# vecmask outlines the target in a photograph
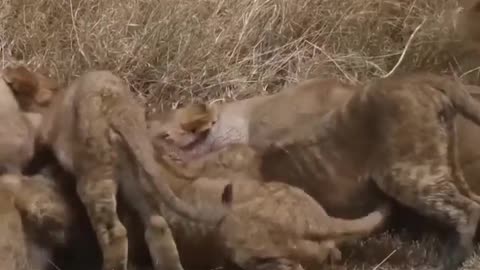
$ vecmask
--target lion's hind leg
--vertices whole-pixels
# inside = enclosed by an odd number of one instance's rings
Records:
[[[452,175],[455,182],[454,182],[462,193],[476,202],[480,204],[480,195],[473,192],[470,186],[466,180],[462,169],[459,162],[458,145],[457,140],[458,142],[458,137],[457,130],[455,122],[452,120],[447,122],[448,140],[448,156],[451,168],[452,168]]]
[[[399,202],[418,211],[420,213],[434,218],[448,226],[452,226],[456,231],[453,244],[448,247],[445,254],[442,269],[447,270],[457,269],[462,262],[469,256],[473,249],[473,240],[480,217],[480,205],[474,201],[460,193],[453,182],[448,165],[439,165],[430,163],[424,164],[405,162],[398,165],[391,169],[390,174],[380,177],[374,179],[381,190]]]
[[[145,237],[154,265],[154,269],[161,270],[183,270],[180,260],[176,244],[169,226],[164,218],[158,215],[150,216],[149,222],[146,227]]]
[[[103,270],[126,270],[128,258],[128,242],[126,229],[120,221],[116,210],[117,206],[116,196],[117,192],[117,184],[113,177],[113,167],[102,162],[97,162],[95,167],[82,171],[77,180],[77,192],[82,202],[86,208],[90,221],[95,232],[101,248],[103,257]],[[88,161],[93,163],[93,160]]]
[[[6,188],[0,185],[0,232],[2,236],[0,239],[0,269],[23,270],[28,270],[31,266],[28,257],[28,253],[26,243],[26,237],[23,230],[23,226],[20,214],[17,210],[14,204],[14,195]]]

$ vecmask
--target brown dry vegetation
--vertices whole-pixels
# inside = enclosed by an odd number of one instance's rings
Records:
[[[415,36],[405,57],[398,70],[426,69],[440,71],[454,70],[461,74],[475,66],[478,61],[472,61],[472,51],[453,35],[453,16],[457,8],[456,0],[294,0],[157,0],[0,0],[0,43],[3,61],[22,60],[35,66],[41,64],[65,82],[89,68],[105,68],[114,70],[125,77],[145,102],[170,104],[195,98],[203,99],[222,98],[234,99],[277,90],[286,83],[314,76],[336,76],[353,81],[386,74],[396,63],[407,41],[416,27],[426,20]]]
[[[395,65],[415,29],[420,25],[397,71],[428,70],[463,75],[464,79],[475,84],[479,82],[479,72],[473,68],[480,64],[479,50],[454,33],[454,16],[458,10],[458,3],[454,0],[197,0],[0,0],[0,48],[2,64],[20,61],[35,67],[42,66],[65,83],[89,68],[101,68],[113,70],[128,80],[141,101],[151,106],[172,106],[195,99],[240,99],[248,96],[276,91],[286,84],[311,77],[336,77],[355,82],[387,74]],[[382,269],[418,269],[435,261],[437,257],[435,240],[425,240],[420,243],[401,242],[400,237],[380,236],[352,248],[345,256],[349,268],[370,269],[398,248]]]

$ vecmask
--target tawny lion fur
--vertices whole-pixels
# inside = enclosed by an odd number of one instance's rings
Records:
[[[29,177],[16,174],[7,174],[0,176],[1,224],[2,239],[0,243],[0,269],[14,270],[45,269],[51,258],[51,248],[64,245],[66,240],[65,235],[67,227],[71,225],[71,210],[55,186],[47,179],[39,175]]]
[[[354,93],[323,116],[315,117],[314,113],[294,113],[295,123],[294,128],[281,128],[261,125],[263,119],[273,119],[279,110],[284,110],[285,106],[279,106],[275,112],[265,103],[260,106],[250,105],[248,112],[232,117],[236,122],[236,129],[222,128],[222,114],[226,109],[219,114],[208,136],[194,148],[189,145],[188,151],[203,151],[227,144],[228,140],[218,134],[242,134],[230,140],[246,142],[262,150],[262,171],[269,178],[286,178],[287,183],[302,180],[304,189],[312,193],[319,192],[311,188],[328,182],[337,191],[345,188],[342,184],[352,180],[363,183],[356,185],[365,187],[356,193],[363,195],[370,193],[367,183],[373,183],[388,196],[426,216],[432,217],[456,229],[459,240],[452,245],[451,254],[444,257],[443,269],[456,269],[472,249],[472,241],[480,215],[479,197],[471,191],[458,164],[455,124],[454,117],[458,112],[478,125],[480,121],[480,106],[459,83],[433,74],[419,74],[374,81]],[[345,200],[344,194],[353,194],[354,190],[347,190],[353,185],[346,185],[347,191],[339,194],[327,188],[329,193]],[[266,129],[270,141],[266,141],[254,131]],[[314,196],[321,203],[336,200],[331,197],[322,198]],[[243,115],[252,117],[239,120]],[[215,134],[216,127],[222,131]],[[174,140],[169,136],[162,135],[167,139]]]
[[[480,22],[479,14],[480,15],[480,0],[458,0],[459,4],[462,9],[456,16],[455,27],[456,32],[460,34],[460,36],[464,38],[464,41],[468,41],[473,42],[473,46],[477,46],[480,41],[480,30],[478,29],[478,25]]]
[[[227,261],[246,269],[300,269],[304,268],[313,269],[320,267],[327,259],[340,260],[341,253],[337,246],[345,241],[360,238],[366,236],[383,225],[389,213],[388,205],[383,205],[365,217],[350,220],[330,217],[316,201],[300,189],[279,182],[265,183],[248,178],[248,174],[243,174],[238,170],[252,154],[247,145],[233,145],[208,155],[211,160],[201,170],[202,175],[210,175],[210,178],[203,177],[195,180],[169,178],[169,185],[178,196],[192,205],[199,207],[205,206],[222,208],[224,203],[230,204],[230,212],[217,227],[213,228],[202,223],[189,221],[178,216],[175,212],[166,207],[162,207],[161,216],[152,216],[146,226],[146,238],[156,269],[174,269],[181,270],[184,266],[204,269],[221,266]],[[229,173],[227,162],[218,168],[213,161],[228,160],[233,170]]]
[[[189,167],[199,167],[202,162],[202,157],[206,154],[232,144],[248,144],[256,150],[262,149],[272,143],[284,133],[289,133],[302,119],[307,117],[318,118],[347,101],[359,88],[329,79],[312,79],[289,87],[275,94],[268,96],[259,96],[248,99],[211,106],[200,104],[189,105],[183,108],[165,112],[159,112],[149,116],[149,130],[155,145],[159,147],[167,147],[169,155],[173,155],[176,159],[196,164]],[[379,196],[377,189],[367,181],[356,181],[356,179],[327,179],[321,178],[315,179],[295,177],[282,177],[274,179],[280,181],[293,180],[288,183],[303,189],[317,200],[331,215],[347,218],[351,218],[363,216],[376,207],[383,197]],[[291,174],[292,170],[287,166],[282,174]],[[192,123],[200,127],[192,131]],[[190,126],[189,130],[185,130],[184,126]],[[206,130],[201,126],[212,127]],[[203,160],[212,160],[207,157]]]
[[[119,184],[135,188],[121,188],[121,192],[126,194],[130,204],[140,213],[143,222],[148,223],[151,216],[158,212],[160,204],[165,204],[181,216],[214,225],[224,217],[227,210],[218,208],[215,212],[195,208],[176,197],[162,178],[173,177],[170,171],[156,162],[153,148],[148,136],[144,110],[134,97],[123,80],[108,71],[92,71],[84,74],[75,80],[65,89],[57,89],[49,94],[38,94],[50,89],[41,88],[42,84],[38,82],[40,78],[33,73],[23,72],[11,77],[13,81],[9,86],[19,99],[31,99],[20,103],[26,105],[22,109],[28,112],[41,113],[43,118],[40,131],[38,135],[40,143],[51,147],[56,157],[64,168],[75,175],[77,180],[77,192],[87,211],[102,251],[103,259],[103,270],[112,269],[127,270],[128,244],[125,228],[118,218],[116,195]],[[15,84],[19,76],[24,82]],[[33,83],[27,84],[30,79]]]
[[[248,179],[242,176],[230,176],[217,178],[200,178],[192,182],[182,183],[171,183],[172,187],[176,187],[179,196],[195,205],[214,204],[222,205],[217,198],[225,195],[223,186],[231,184],[233,188],[233,199],[230,212],[216,230],[212,230],[199,223],[186,222],[171,215],[171,211],[166,209],[161,213],[171,228],[180,252],[180,257],[187,267],[220,267],[222,256],[211,256],[211,254],[224,254],[223,259],[233,263],[243,269],[306,269],[318,269],[326,259],[339,260],[342,254],[336,246],[348,239],[356,239],[368,235],[381,226],[386,219],[388,208],[380,209],[358,219],[348,220],[330,217],[316,201],[300,189],[278,182],[265,183]]]
[[[21,171],[32,158],[34,153],[35,134],[41,122],[41,117],[39,114],[25,113],[22,112],[18,103],[9,86],[11,83],[11,79],[0,71],[0,165],[0,171],[3,173],[20,173]]]

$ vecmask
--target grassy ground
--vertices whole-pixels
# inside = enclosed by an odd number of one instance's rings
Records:
[[[464,80],[479,84],[479,73],[475,69],[480,63],[478,50],[459,37],[454,30],[454,16],[458,10],[458,4],[453,0],[203,0],[0,0],[0,42],[1,64],[21,61],[35,67],[42,67],[64,83],[90,68],[112,69],[129,81],[138,98],[152,109],[160,109],[164,106],[175,106],[198,99],[203,100],[220,99],[231,100],[278,91],[285,84],[313,77],[337,77],[347,81],[356,82],[385,75],[392,71],[406,71],[425,70],[462,75]],[[418,242],[400,241],[401,237],[381,235],[346,253],[347,269],[371,269],[393,252],[392,256],[377,269],[424,269],[420,266],[434,263],[438,257],[433,239]]]
[[[383,233],[366,240],[343,249],[344,251],[344,260],[342,265],[331,265],[328,270],[388,270],[433,270],[441,260],[440,251],[443,242],[439,241],[434,235],[427,235],[419,240],[413,240],[409,237],[408,233],[398,234]],[[472,270],[480,268],[480,257],[476,254],[480,254],[477,248],[477,252],[465,262],[461,270]]]

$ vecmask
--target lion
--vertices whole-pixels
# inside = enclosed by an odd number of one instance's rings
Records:
[[[156,214],[163,203],[183,217],[215,226],[228,212],[227,208],[217,208],[213,211],[195,208],[179,199],[161,178],[177,177],[165,166],[158,166],[147,130],[144,109],[136,100],[123,80],[109,71],[88,71],[75,80],[65,89],[48,89],[48,85],[37,82],[42,79],[33,73],[17,72],[13,69],[5,75],[9,75],[10,89],[20,99],[28,99],[20,104],[27,104],[21,109],[26,112],[42,114],[41,128],[37,135],[39,144],[51,147],[56,157],[65,169],[75,175],[77,180],[77,192],[81,201],[85,206],[100,245],[103,257],[103,269],[126,269],[127,265],[128,250],[127,231],[118,218],[116,195],[120,182],[120,192],[127,193],[125,197],[130,198],[129,202],[140,213],[143,222],[148,222],[151,216]],[[122,188],[122,184],[131,187],[135,185],[139,188]],[[22,83],[15,83],[21,77]],[[34,81],[28,84],[27,80]]]
[[[206,154],[214,152],[232,144],[248,144],[256,150],[262,149],[274,142],[282,133],[287,133],[296,126],[302,117],[319,118],[331,110],[337,108],[347,101],[360,87],[350,85],[331,79],[311,79],[288,87],[279,92],[268,96],[258,96],[243,100],[213,105],[201,104],[191,104],[181,108],[164,112],[159,112],[149,115],[148,121],[150,134],[157,149],[167,148],[167,153],[178,161],[185,163],[198,165]],[[314,179],[297,177],[278,177],[274,180],[285,181],[293,179],[287,183],[301,188],[318,201],[330,215],[346,218],[356,218],[366,214],[378,205],[384,198],[370,181],[357,181],[357,179],[336,179],[332,181],[318,177]],[[291,174],[291,170],[286,167],[282,174]],[[192,171],[187,173],[194,179],[196,174]],[[266,180],[270,180],[267,174],[260,178]],[[207,156],[204,160],[210,160]]]
[[[225,145],[245,143],[258,149],[273,142],[279,131],[286,132],[290,128],[294,128],[298,122],[292,121],[286,123],[283,119],[295,119],[300,113],[316,117],[320,117],[330,110],[337,107],[348,100],[359,86],[351,86],[331,80],[313,79],[289,87],[273,95],[275,98],[254,97],[241,101],[230,102],[212,106],[203,103],[199,104],[190,104],[174,110],[163,112],[157,112],[149,116],[149,131],[157,147],[169,148],[168,155],[178,162],[189,160],[190,167],[201,167],[204,160],[211,160],[208,156],[213,149],[221,149]],[[301,187],[322,204],[329,214],[345,218],[354,218],[365,214],[378,204],[384,198],[378,194],[377,188],[368,181],[351,181],[351,179],[338,179],[334,182],[325,181],[307,182],[297,177],[290,184]],[[480,182],[477,181],[480,152],[480,148],[475,147],[477,139],[480,134],[480,128],[463,117],[455,118],[458,131],[458,150],[460,165],[465,174],[465,178],[474,191],[480,192]],[[464,85],[475,99],[480,100],[480,87],[473,85]],[[297,94],[298,105],[285,110],[286,103],[293,93]],[[248,122],[252,126],[260,126],[262,132],[255,132],[259,129],[248,130],[247,125],[238,125],[239,122]],[[245,154],[243,163],[246,168],[252,167]],[[200,173],[186,169],[191,178]],[[314,91],[323,92],[323,97],[313,101],[314,95],[322,96]],[[191,129],[202,130],[202,134],[198,132],[188,132],[187,125]],[[242,137],[229,135],[229,134],[247,134]],[[220,118],[219,126],[212,128]],[[317,113],[318,108],[323,108],[323,112]],[[302,99],[310,102],[300,103]],[[205,140],[209,143],[204,146]],[[251,111],[257,112],[252,115]],[[288,90],[288,94],[283,93]],[[269,121],[264,119],[274,119]]]
[[[321,204],[331,202],[332,208],[347,195],[355,192],[359,195],[374,194],[373,188],[380,189],[382,193],[425,216],[433,218],[455,229],[453,237],[458,236],[458,241],[452,241],[442,264],[443,269],[456,269],[472,251],[472,242],[480,214],[479,197],[471,191],[458,162],[454,116],[458,113],[478,125],[480,117],[480,106],[468,93],[461,84],[434,74],[423,73],[376,80],[359,89],[331,110],[326,109],[322,115],[295,113],[296,121],[294,128],[284,129],[266,127],[269,141],[263,140],[262,136],[255,133],[255,126],[260,124],[265,117],[271,117],[286,107],[253,106],[248,110],[253,117],[240,120],[236,119],[238,123],[244,121],[243,125],[230,124],[233,130],[224,129],[219,132],[212,127],[208,136],[197,146],[187,148],[189,152],[205,151],[238,140],[238,136],[227,140],[223,134],[243,134],[241,138],[262,151],[262,171],[268,179],[287,178],[286,182],[293,183],[301,179],[304,189],[314,194],[313,186],[321,186],[325,191],[325,183],[329,194],[326,198],[315,197]],[[220,113],[215,125],[222,129],[221,117],[225,117]],[[358,186],[364,189],[353,191],[352,187]],[[383,199],[376,197],[377,203]],[[361,200],[354,200],[356,205]],[[168,135],[164,137],[173,141]],[[275,131],[268,134],[269,129]]]

